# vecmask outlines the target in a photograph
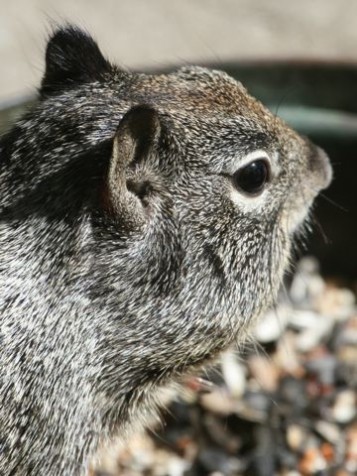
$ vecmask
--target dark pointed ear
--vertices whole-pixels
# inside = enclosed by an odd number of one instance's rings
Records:
[[[153,191],[152,186],[148,178],[135,172],[138,164],[146,163],[148,158],[157,152],[157,147],[161,132],[161,127],[159,115],[154,109],[148,106],[135,106],[127,112],[121,121],[114,138],[113,147],[107,182],[110,209],[127,230],[139,230],[144,226],[148,219],[149,198]]]
[[[57,30],[50,39],[47,45],[45,60],[46,64],[45,73],[42,82],[40,92],[42,96],[49,95],[55,93],[79,83],[89,82],[102,79],[106,74],[112,70],[112,66],[103,56],[98,46],[91,36],[85,32],[73,26],[67,26]]]

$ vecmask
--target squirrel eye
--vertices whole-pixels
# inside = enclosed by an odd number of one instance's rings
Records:
[[[269,181],[270,177],[270,167],[268,162],[264,159],[259,159],[253,161],[239,169],[233,176],[233,182],[235,186],[238,190],[250,195],[256,195],[263,191],[265,184]]]

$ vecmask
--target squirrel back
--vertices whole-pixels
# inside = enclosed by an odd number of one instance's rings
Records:
[[[301,226],[318,191],[327,186],[332,176],[328,160],[322,151],[300,136],[248,94],[242,85],[222,72],[189,66],[170,74],[149,75],[124,72],[104,59],[92,37],[70,25],[55,32],[47,45],[45,72],[37,104],[0,140],[0,428],[0,474],[7,476],[76,476],[86,474],[88,463],[100,444],[118,434],[125,436],[134,425],[143,425],[155,416],[161,389],[213,360],[221,351],[235,341],[243,340],[249,327],[274,301],[289,259],[292,240]]]

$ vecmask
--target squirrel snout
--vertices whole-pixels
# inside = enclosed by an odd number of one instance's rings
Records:
[[[333,176],[333,170],[329,158],[323,149],[319,148],[321,147],[314,146],[314,153],[312,154],[310,166],[313,173],[313,177],[312,179],[317,191],[325,189],[329,186],[332,180]]]

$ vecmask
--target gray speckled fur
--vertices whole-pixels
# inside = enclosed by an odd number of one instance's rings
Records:
[[[222,72],[190,67],[168,75],[148,75],[124,73],[104,60],[90,38],[69,26],[53,36],[47,52],[47,65],[39,102],[0,142],[0,430],[0,475],[70,476],[86,474],[87,464],[101,442],[153,417],[160,388],[203,365],[235,340],[243,339],[248,325],[273,303],[289,258],[292,236],[315,196],[329,181],[329,166],[325,156],[247,94],[245,88]],[[264,199],[240,198],[230,178],[246,155],[258,149],[275,158],[278,170],[267,187]],[[133,106],[145,105],[137,114],[148,118],[148,136],[138,149],[139,140],[122,118]],[[150,188],[142,197],[129,190],[129,181],[134,188],[144,183]],[[135,157],[127,156],[124,150],[135,150]]]

